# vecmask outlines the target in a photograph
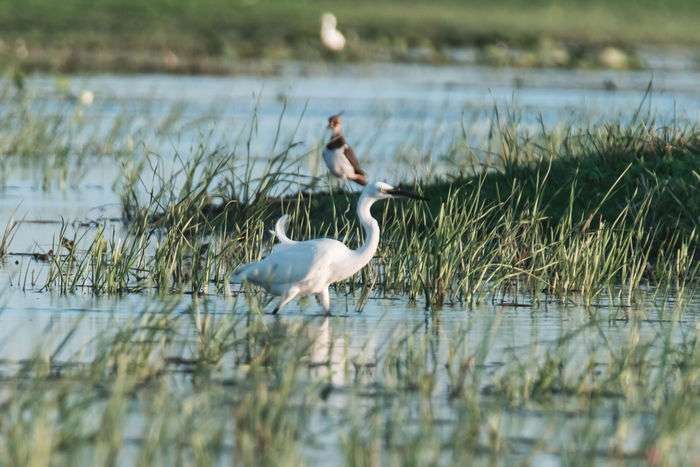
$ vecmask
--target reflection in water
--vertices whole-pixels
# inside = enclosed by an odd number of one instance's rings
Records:
[[[334,338],[331,326],[331,319],[328,317],[324,317],[319,326],[313,325],[309,326],[312,342],[312,346],[309,353],[310,360],[309,363],[312,373],[312,377],[319,380],[324,380],[334,385],[342,385],[346,383],[343,369],[345,366],[345,351],[343,339]]]
[[[58,365],[92,360],[96,336],[114,334],[138,322],[150,327],[160,316],[170,321],[178,336],[162,355],[185,389],[198,378],[189,374],[195,354],[225,381],[238,371],[246,371],[265,346],[283,337],[303,344],[300,376],[313,385],[312,405],[316,407],[309,430],[319,434],[307,457],[338,464],[342,458],[338,438],[344,436],[348,421],[338,414],[379,412],[419,427],[427,416],[440,430],[430,436],[449,436],[468,420],[469,409],[460,408],[458,400],[469,400],[472,385],[460,390],[459,376],[482,379],[479,398],[488,403],[490,393],[503,390],[516,383],[512,390],[534,390],[548,380],[541,374],[531,373],[531,368],[554,369],[553,377],[573,382],[585,391],[586,381],[576,382],[582,376],[593,378],[590,383],[616,370],[607,363],[630,349],[644,349],[644,363],[659,361],[666,345],[686,344],[696,332],[700,302],[691,300],[681,314],[666,304],[647,304],[620,314],[613,308],[588,309],[551,303],[531,309],[484,305],[471,309],[447,308],[430,312],[396,299],[370,299],[362,311],[323,317],[315,315],[316,305],[292,305],[280,317],[249,312],[243,301],[216,297],[169,299],[131,295],[122,299],[98,299],[88,296],[59,297],[48,294],[25,294],[11,289],[4,294],[1,322],[0,372],[6,373],[19,361],[32,357],[39,348],[44,355],[51,355],[67,334],[73,336],[54,361]],[[536,402],[488,411],[488,418],[480,422],[485,446],[496,438],[505,440],[518,457],[537,450],[536,463],[558,463],[562,456],[534,446],[541,439],[548,446],[566,446],[583,428],[578,421],[583,409],[580,395],[552,392],[557,402],[544,408]],[[609,431],[616,397],[614,393],[587,415],[586,421],[602,433]],[[636,414],[632,414],[626,433],[616,433],[619,452],[636,454],[642,436]],[[133,426],[140,427],[144,422],[136,412]],[[525,394],[513,392],[513,403]]]
[[[468,310],[452,307],[426,313],[421,304],[413,305],[396,298],[371,298],[360,313],[351,312],[323,317],[315,315],[316,304],[293,304],[279,317],[265,315],[265,320],[304,324],[313,343],[309,351],[309,361],[313,367],[333,369],[323,374],[342,385],[348,382],[344,375],[353,364],[368,365],[375,363],[377,354],[385,351],[386,340],[406,335],[435,337],[444,351],[453,337],[464,334],[464,339],[476,343],[488,336],[492,344],[490,358],[497,362],[528,347],[554,345],[562,339],[593,337],[604,333],[612,342],[634,330],[642,337],[655,336],[667,327],[672,336],[695,331],[700,307],[700,301],[696,298],[686,299],[682,315],[666,303],[648,303],[637,308],[625,309],[601,307],[589,309],[569,304],[544,303],[541,307],[523,308],[484,304]],[[88,293],[65,296],[50,293],[24,292],[16,288],[7,288],[0,299],[0,359],[27,359],[37,347],[50,348],[54,340],[75,329],[72,345],[77,349],[86,344],[98,333],[132,323],[142,313],[161,313],[167,309],[188,319],[180,319],[181,332],[191,336],[215,331],[222,317],[230,317],[236,321],[245,321],[247,307],[240,298],[211,296],[201,299],[186,297],[133,294],[122,297],[95,297]],[[342,295],[331,298],[340,301],[349,300],[348,310],[355,309],[354,298]]]

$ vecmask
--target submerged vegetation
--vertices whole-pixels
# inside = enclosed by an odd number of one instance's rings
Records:
[[[81,321],[38,347],[32,357],[3,363],[0,429],[0,463],[7,465],[274,465],[445,465],[509,463],[537,464],[546,459],[578,465],[594,462],[632,462],[653,465],[691,465],[698,457],[698,329],[681,325],[682,307],[675,306],[650,312],[632,311],[621,328],[611,324],[620,319],[617,314],[598,314],[566,326],[553,341],[543,340],[537,330],[510,348],[498,344],[503,313],[494,309],[478,329],[467,326],[441,328],[439,317],[426,316],[426,324],[404,325],[389,333],[355,334],[344,318],[271,319],[256,312],[209,314],[206,301],[195,301],[183,308],[175,302],[148,308],[84,343],[80,338]],[[661,328],[662,320],[675,323]]]

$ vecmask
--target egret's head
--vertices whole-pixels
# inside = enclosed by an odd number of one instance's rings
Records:
[[[321,20],[322,28],[325,29],[335,29],[337,25],[337,20],[335,16],[331,13],[325,13],[321,16]]]
[[[331,130],[334,134],[338,134],[341,132],[342,124],[341,116],[343,112],[333,115],[328,118],[328,124],[327,128]]]
[[[364,189],[362,194],[379,199],[402,198],[407,198],[426,201],[426,198],[410,191],[399,188],[396,188],[384,182],[376,182],[372,183],[369,183]]]

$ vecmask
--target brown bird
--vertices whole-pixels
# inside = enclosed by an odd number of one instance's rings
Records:
[[[36,261],[44,262],[48,262],[53,257],[54,253],[52,249],[51,249],[46,253],[34,253],[33,256]]]
[[[361,168],[358,160],[353,150],[347,143],[342,133],[342,123],[340,114],[332,115],[328,120],[328,127],[332,132],[331,138],[323,151],[323,158],[331,174],[335,177],[341,180],[351,180],[363,186],[367,185],[367,179],[366,174]]]
[[[75,247],[75,245],[74,241],[69,239],[65,237],[61,237],[61,244],[67,251],[72,253]]]

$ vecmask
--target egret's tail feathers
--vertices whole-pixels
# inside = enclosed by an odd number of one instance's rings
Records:
[[[281,244],[292,244],[297,242],[292,240],[287,236],[286,231],[289,219],[289,215],[285,214],[278,219],[275,225],[275,234]]]

